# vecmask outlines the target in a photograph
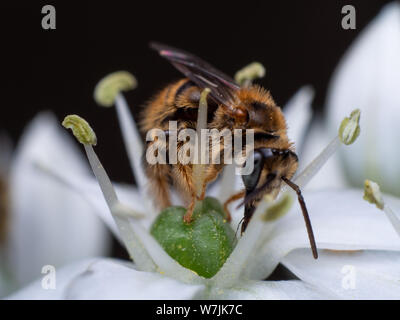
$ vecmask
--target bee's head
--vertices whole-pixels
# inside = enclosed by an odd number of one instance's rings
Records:
[[[294,152],[288,149],[277,149],[261,147],[253,150],[253,155],[247,158],[245,166],[248,167],[247,161],[253,161],[253,169],[251,173],[246,175],[241,175],[245,186],[245,197],[243,203],[245,206],[243,223],[242,224],[242,233],[244,232],[250,219],[253,214],[257,204],[265,194],[271,194],[274,198],[278,195],[283,179],[290,179],[294,174],[298,165],[298,157]]]
[[[265,194],[272,194],[273,198],[277,196],[283,181],[297,193],[299,202],[304,218],[314,258],[317,259],[318,255],[315,239],[313,233],[309,216],[300,188],[295,183],[290,180],[296,171],[298,164],[298,159],[296,154],[292,151],[288,149],[258,148],[254,150],[254,167],[250,175],[241,175],[246,189],[244,202],[245,206],[244,216],[242,226],[242,233],[244,232],[255,210],[256,205]],[[253,159],[247,159],[247,161],[252,161]]]
[[[297,155],[292,151],[288,149],[275,149],[262,147],[254,150],[253,157],[249,157],[246,161],[254,161],[253,171],[247,175],[241,175],[245,186],[246,192],[244,203],[254,202],[260,199],[264,194],[271,194],[276,197],[282,183],[282,178],[291,179],[297,169],[298,163]]]

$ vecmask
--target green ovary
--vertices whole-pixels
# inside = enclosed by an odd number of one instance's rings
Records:
[[[225,214],[221,205],[216,199],[207,197],[202,201],[197,203],[193,215],[193,221],[189,224],[183,223],[183,217],[187,210],[182,207],[170,207],[162,211],[154,223],[151,229],[151,233],[157,240],[168,254],[183,266],[206,278],[210,278],[215,275],[225,262],[234,248],[235,234],[229,223],[224,218]]]

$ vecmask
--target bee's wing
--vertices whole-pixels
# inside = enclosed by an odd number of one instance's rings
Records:
[[[196,56],[179,49],[158,43],[152,42],[149,46],[157,51],[158,51],[160,55],[164,57],[168,60],[180,71],[197,85],[201,88],[208,88],[211,90],[210,94],[217,102],[227,106],[232,106],[234,102],[234,92],[240,89],[240,88],[233,79],[215,68],[206,62]]]

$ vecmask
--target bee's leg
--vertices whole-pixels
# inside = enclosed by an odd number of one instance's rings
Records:
[[[192,221],[192,217],[196,201],[196,197],[194,196],[191,201],[189,205],[186,213],[183,218],[184,222],[188,224]]]
[[[157,207],[163,209],[167,207],[171,206],[169,191],[170,186],[169,181],[171,169],[169,164],[155,163],[157,164],[150,164],[146,161],[145,152],[143,158],[144,167],[146,168],[146,174],[149,180],[150,185],[148,190],[151,190],[151,194],[154,195],[154,202]],[[153,141],[148,143],[147,147],[155,143],[160,144],[159,149],[168,150],[165,142],[161,141]]]
[[[168,179],[170,172],[169,165],[163,164],[158,164],[154,165],[148,165],[146,171],[150,184],[150,189],[152,194],[154,194],[156,206],[162,209],[171,206],[169,191],[169,186]]]
[[[232,202],[244,197],[245,195],[245,190],[240,191],[240,192],[233,195],[225,201],[224,206],[224,210],[226,214],[226,217],[228,221],[231,221],[231,216],[230,212],[228,208],[229,204],[232,203]]]
[[[196,194],[195,189],[192,178],[193,173],[192,172],[192,165],[183,165],[179,163],[173,167],[173,171],[172,173],[175,179],[176,186],[180,192],[182,197],[189,203],[187,211],[183,218],[186,223],[190,223],[192,219],[193,212],[196,201]]]
[[[200,200],[204,200],[206,191],[206,188],[209,182],[213,181],[216,177],[217,173],[215,176],[207,176],[205,180],[203,182],[200,196],[197,198]]]
[[[199,200],[203,200],[205,198],[206,188],[208,184],[216,179],[218,175],[221,171],[223,167],[223,165],[221,164],[213,164],[215,165],[210,165],[207,169],[206,177],[205,178],[202,185],[201,194],[199,198]]]
[[[197,199],[201,200],[204,200],[206,191],[207,182],[204,182],[202,188],[202,192],[199,198]]]

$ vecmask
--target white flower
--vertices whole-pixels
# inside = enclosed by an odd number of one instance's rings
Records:
[[[59,129],[59,124],[56,118],[48,113],[42,113],[35,118],[26,129],[13,155],[4,138],[0,143],[0,163],[3,170],[0,178],[7,187],[9,194],[5,228],[1,229],[4,237],[4,243],[0,244],[1,251],[0,268],[3,272],[3,280],[9,284],[8,290],[0,275],[0,296],[6,294],[12,286],[20,287],[37,278],[41,275],[43,265],[50,265],[60,267],[65,264],[88,257],[107,255],[110,248],[110,236],[106,227],[94,212],[94,208],[69,188],[44,172],[48,168],[58,168],[58,170],[89,176],[89,171],[78,149],[70,137]]]
[[[345,173],[345,177],[352,186],[361,187],[365,178],[369,178],[378,182],[385,191],[400,196],[400,168],[398,160],[400,156],[397,146],[400,136],[398,125],[400,121],[400,92],[399,88],[400,78],[400,3],[392,2],[384,7],[378,15],[362,32],[346,53],[336,70],[329,86],[327,100],[327,124],[331,133],[337,129],[333,126],[341,119],[342,115],[347,113],[354,108],[359,108],[362,112],[361,126],[362,130],[359,140],[351,152],[340,151],[340,157]]]
[[[269,210],[271,206],[268,201],[261,202],[247,228],[228,259],[216,275],[210,279],[206,279],[181,266],[166,253],[147,230],[156,213],[146,195],[142,193],[146,184],[146,178],[140,167],[142,147],[139,136],[123,96],[116,91],[115,101],[123,135],[133,169],[139,186],[129,197],[119,191],[115,191],[91,145],[84,144],[85,150],[115,222],[111,226],[125,245],[135,264],[117,260],[107,259],[87,260],[61,269],[57,274],[57,290],[42,290],[40,280],[9,297],[13,299],[189,299],[207,298],[224,299],[276,299],[381,298],[394,299],[400,296],[399,280],[400,240],[389,221],[376,209],[363,201],[361,190],[323,191],[305,193],[320,253],[319,260],[313,260],[301,212],[297,205],[280,218],[272,218]],[[51,174],[79,193],[85,193],[85,200],[91,203],[97,203],[98,213],[105,217],[108,212],[108,208],[99,205],[100,192],[86,187],[92,185],[92,180],[85,175],[55,171]],[[294,181],[303,187],[341,144],[338,135],[328,146]],[[233,167],[227,167],[221,181],[213,192],[220,195],[220,200],[241,183],[230,171]],[[300,279],[283,281],[261,281],[270,275],[280,261]],[[353,266],[357,277],[355,287],[346,287],[340,276],[347,265]],[[237,225],[242,213],[240,209],[233,212],[233,224]],[[400,209],[400,200],[389,198],[394,208]],[[305,102],[303,110],[307,110],[310,99],[296,99]]]

